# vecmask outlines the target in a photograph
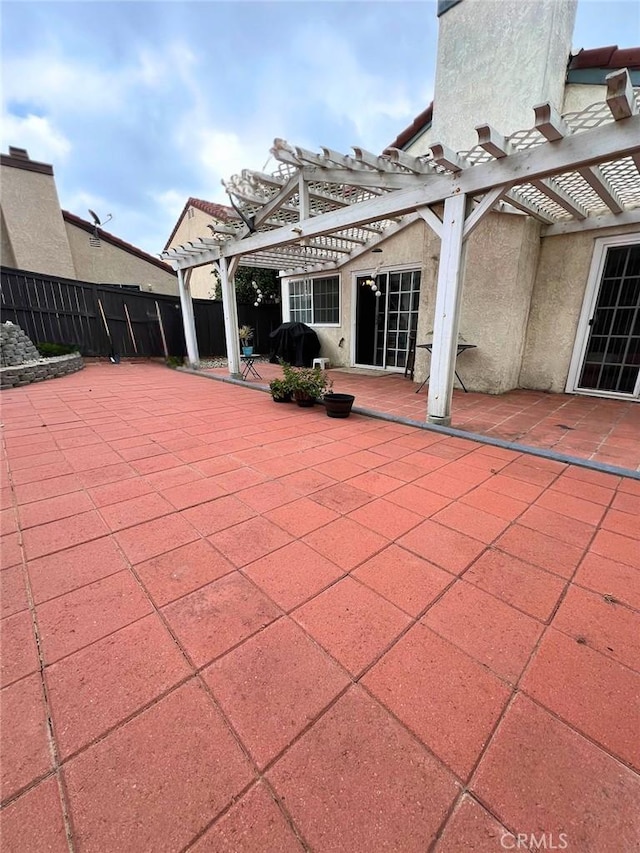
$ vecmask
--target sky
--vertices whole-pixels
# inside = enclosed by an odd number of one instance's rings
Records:
[[[2,111],[0,147],[4,154],[10,145],[27,149],[32,159],[53,164],[61,207],[87,220],[91,207],[103,221],[111,213],[108,231],[155,255],[162,250],[189,196],[222,203],[229,201],[221,182],[245,168],[272,171],[276,165],[268,153],[276,136],[317,152],[322,145],[347,153],[353,144],[378,153],[432,101],[437,35],[436,3],[429,0],[348,0],[325,0],[153,2],[84,0],[80,2],[6,0],[2,4]],[[579,0],[573,48],[616,44],[626,48],[640,44],[639,0]]]

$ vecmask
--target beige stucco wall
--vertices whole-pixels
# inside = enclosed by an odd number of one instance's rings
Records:
[[[475,125],[488,122],[506,135],[533,125],[532,106],[549,100],[560,111],[562,107],[566,66],[571,47],[577,0],[501,0],[495,3],[484,0],[463,0],[440,17],[436,71],[432,140],[446,144],[455,151],[470,149],[476,144]]]
[[[525,216],[495,213],[488,216],[470,237],[466,252],[466,268],[463,286],[460,333],[467,342],[476,344],[478,348],[461,355],[460,372],[468,389],[489,393],[500,393],[518,386],[531,298],[538,264],[539,225]],[[421,296],[417,339],[419,343],[428,339],[433,327],[440,241],[426,224],[417,222],[382,244],[383,255],[367,253],[341,268],[341,323],[339,327],[314,326],[321,342],[321,355],[330,359],[331,366],[348,366],[353,363],[351,345],[354,277],[372,272],[378,261],[382,258],[382,271],[404,268],[421,269]],[[420,381],[427,376],[430,358],[425,350],[417,349],[415,378]]]
[[[11,246],[13,263],[16,268],[62,277],[75,278],[76,274],[65,228],[53,175],[49,175],[10,166],[1,166],[1,188],[2,228],[7,230],[2,239],[3,251],[8,242]]]
[[[207,224],[212,222],[212,217],[195,207],[190,207],[188,213],[183,216],[173,237],[167,248],[174,248],[199,239],[203,237],[212,238],[211,231],[207,228]],[[214,289],[217,279],[214,272],[214,264],[207,264],[203,266],[194,268],[191,273],[190,282],[191,294],[193,298],[209,299],[214,297]]]
[[[637,232],[640,243],[640,234],[636,225],[625,228],[613,228],[544,238],[541,242],[540,257],[533,292],[521,373],[519,383],[521,387],[558,392],[565,390],[568,373],[594,249],[594,241],[598,238],[620,234]]]
[[[16,264],[12,246],[4,218],[4,212],[0,210],[0,261],[4,266],[16,268]]]
[[[139,285],[142,291],[177,295],[177,279],[174,274],[142,259],[102,239],[98,248],[90,245],[90,234],[85,230],[65,221],[67,235],[73,258],[77,279],[84,281],[108,284],[124,284]]]

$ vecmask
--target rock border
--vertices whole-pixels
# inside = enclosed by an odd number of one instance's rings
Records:
[[[0,368],[0,390],[18,387],[71,374],[84,368],[84,361],[78,352],[65,355],[52,357],[19,365]]]

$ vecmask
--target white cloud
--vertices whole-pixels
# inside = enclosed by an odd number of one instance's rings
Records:
[[[48,163],[53,163],[64,161],[70,152],[72,147],[70,140],[62,133],[56,129],[48,118],[35,115],[17,116],[5,113],[2,118],[2,150],[6,151],[10,145],[22,148],[26,148],[31,159]]]

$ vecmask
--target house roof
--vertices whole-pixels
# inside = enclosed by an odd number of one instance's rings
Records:
[[[567,71],[568,77],[573,78],[571,82],[605,82],[594,79],[586,78],[582,80],[580,76],[570,74],[572,72],[596,69],[601,70],[615,70],[627,67],[630,71],[640,69],[640,47],[619,49],[617,45],[590,49],[580,49],[577,54],[570,56]],[[387,147],[403,149],[418,135],[428,129],[433,121],[433,100]]]
[[[214,219],[219,222],[225,223],[231,220],[240,220],[235,211],[231,207],[199,199],[193,197],[189,197],[186,202],[182,211],[164,247],[165,250],[169,248],[182,221],[190,207],[196,208],[209,215]]]
[[[0,165],[6,166],[53,176],[53,168],[51,165],[31,160],[26,149],[9,146],[9,153],[0,155]]]
[[[175,272],[170,265],[147,253],[135,246],[119,238],[66,210],[62,210],[63,220],[83,230],[92,235],[97,234],[100,239],[165,271],[175,275]]]

